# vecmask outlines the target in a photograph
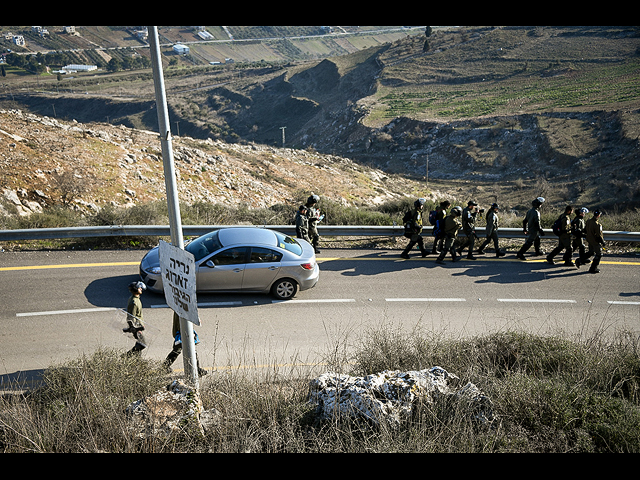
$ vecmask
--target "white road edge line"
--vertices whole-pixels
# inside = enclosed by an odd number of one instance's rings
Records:
[[[109,311],[114,311],[118,309],[111,307],[96,307],[98,308],[78,309],[67,310],[51,311],[34,312],[22,313],[16,313],[16,317],[40,316],[66,314],[89,313]]]
[[[640,305],[640,302],[626,301],[608,301],[609,304],[620,305]]]

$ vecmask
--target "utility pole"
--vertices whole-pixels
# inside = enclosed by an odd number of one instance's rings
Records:
[[[285,132],[286,126],[281,127],[280,128],[282,131],[282,145],[284,148],[285,142]]]
[[[170,127],[159,44],[157,27],[149,25],[148,29],[158,116],[160,138],[161,142],[167,200],[169,215],[171,242],[174,247],[184,250],[184,243],[176,179]],[[195,388],[198,388],[198,377],[193,324],[184,318],[180,317],[180,330],[183,347],[183,356],[185,376]]]
[[[429,157],[427,154],[426,159],[426,186],[428,189],[429,177]]]

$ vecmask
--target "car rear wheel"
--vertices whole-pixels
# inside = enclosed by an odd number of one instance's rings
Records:
[[[283,300],[287,300],[291,298],[296,294],[298,286],[294,280],[286,278],[283,278],[274,283],[271,290],[272,294],[278,299]]]

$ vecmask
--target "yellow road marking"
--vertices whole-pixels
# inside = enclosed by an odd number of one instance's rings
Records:
[[[4,267],[0,267],[0,271],[12,271],[25,270],[48,269],[73,268],[92,267],[119,266],[135,266],[139,265],[139,261],[135,262],[113,262],[97,263],[75,264],[50,265],[30,266]]]
[[[21,266],[9,267],[0,267],[0,272],[5,271],[16,271],[27,270],[50,269],[75,268],[122,266],[138,266],[140,261],[134,262],[110,262],[96,263],[74,264],[48,265]],[[318,257],[317,262],[334,261],[408,261],[402,258],[386,257],[369,257],[365,258],[351,257]],[[601,261],[600,264],[621,265],[625,265],[640,266],[640,261]],[[428,261],[435,260],[436,256],[424,258],[417,257],[410,260]],[[525,262],[534,263],[542,263],[547,261],[543,259],[529,260]],[[504,263],[505,259],[500,259],[482,258],[481,260],[497,261]],[[556,266],[563,266],[561,261]]]

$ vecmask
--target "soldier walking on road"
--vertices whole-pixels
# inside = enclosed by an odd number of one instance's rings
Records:
[[[477,258],[473,256],[473,250],[477,236],[475,230],[476,214],[484,212],[484,209],[478,210],[477,206],[479,205],[473,200],[468,202],[468,205],[462,211],[462,229],[466,236],[465,240],[462,241],[457,251],[460,256],[463,250],[468,247],[467,259],[474,260]]]
[[[306,204],[308,221],[308,235],[316,253],[320,253],[318,247],[320,235],[317,229],[317,225],[325,216],[321,215],[317,205],[320,199],[319,195],[312,194],[307,200]]]
[[[409,253],[413,247],[417,244],[421,252],[422,257],[426,257],[428,253],[424,246],[424,240],[422,236],[423,224],[423,208],[426,201],[424,198],[420,198],[414,202],[414,207],[411,213],[411,217],[405,224],[405,231],[404,236],[410,239],[408,244],[401,254],[401,257],[406,259],[410,258]]]
[[[182,351],[182,342],[180,330],[180,319],[178,314],[174,311],[172,326],[172,336],[174,340],[172,349],[163,363],[166,370],[170,373],[172,364],[173,364]],[[196,353],[196,359],[198,374],[200,377],[207,375],[207,371],[201,368]],[[194,344],[196,345],[200,342],[197,334],[194,330]]]
[[[527,213],[523,222],[523,233],[528,236],[525,242],[517,254],[517,259],[526,260],[524,255],[533,244],[536,256],[544,255],[541,249],[541,244],[540,237],[544,235],[544,233],[541,227],[540,216],[540,207],[546,200],[542,197],[538,197],[532,201],[532,208]]]
[[[142,350],[146,348],[147,344],[146,340],[142,332],[145,328],[143,318],[143,309],[140,297],[143,291],[146,290],[146,285],[141,281],[129,283],[128,288],[131,294],[127,306],[127,315],[126,320],[128,326],[122,330],[126,333],[131,333],[136,341],[135,345],[131,350],[127,352],[127,355],[140,355]]]
[[[295,218],[296,232],[297,238],[303,239],[309,243],[312,243],[308,233],[309,229],[309,223],[307,215],[307,208],[305,205],[301,205],[299,208]]]
[[[585,214],[589,212],[588,208],[583,207],[576,210],[576,215],[571,222],[572,236],[573,234],[572,246],[573,252],[578,252],[578,261],[575,262],[577,267],[579,260],[581,264],[590,263],[590,261],[585,259],[585,246],[583,240],[586,236],[586,227]]]
[[[575,265],[572,260],[572,245],[571,224],[571,220],[570,216],[573,212],[573,206],[567,205],[564,212],[559,218],[560,231],[558,244],[546,258],[546,261],[551,264],[554,264],[553,258],[565,249],[563,257],[565,267],[566,266],[573,266]]]
[[[439,255],[435,263],[445,265],[444,259],[447,253],[451,253],[453,263],[461,258],[456,253],[455,242],[459,231],[462,227],[462,223],[460,217],[462,214],[462,207],[457,206],[452,209],[450,214],[444,219],[444,229],[445,241],[444,246]]]
[[[489,209],[486,216],[486,240],[481,245],[478,250],[478,254],[484,254],[484,249],[492,240],[496,253],[496,257],[501,257],[506,254],[499,249],[498,231],[499,223],[497,214],[499,210],[499,207],[497,203],[493,203]]]
[[[436,223],[434,226],[434,241],[432,249],[432,254],[436,254],[438,251],[442,251],[444,244],[445,239],[444,230],[444,221],[447,215],[447,210],[452,204],[447,200],[441,202],[439,206],[436,209]]]
[[[588,260],[592,255],[594,259],[590,266],[589,273],[601,273],[598,267],[602,257],[602,253],[604,249],[605,243],[602,230],[602,226],[599,221],[601,215],[601,211],[595,210],[592,217],[586,223],[586,238],[589,245],[589,250],[585,257],[584,262],[581,258],[577,260],[576,265],[578,268]]]

